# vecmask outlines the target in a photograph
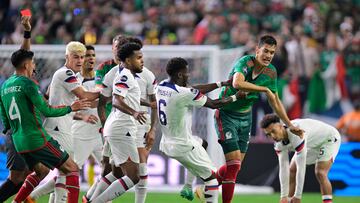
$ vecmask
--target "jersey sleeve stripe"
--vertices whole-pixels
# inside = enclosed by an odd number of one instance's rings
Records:
[[[75,76],[72,76],[68,77],[66,80],[65,78],[65,82],[69,83],[73,83],[77,82],[77,78]]]
[[[305,140],[303,140],[301,144],[300,144],[295,148],[296,152],[300,152],[304,147],[305,143]]]
[[[119,82],[121,83],[116,83],[115,86],[121,88],[129,88],[129,86],[125,83]]]

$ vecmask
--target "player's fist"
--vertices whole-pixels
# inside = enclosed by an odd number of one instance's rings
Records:
[[[146,135],[146,144],[145,148],[149,151],[150,151],[155,141],[155,129],[150,129],[150,130]]]
[[[289,201],[287,197],[283,197],[281,198],[279,203],[289,203]]]
[[[97,123],[99,119],[94,115],[90,114],[87,114],[83,115],[83,119],[82,117],[83,121],[84,121],[88,123],[95,124]]]
[[[233,81],[233,77],[232,76],[229,80],[221,82],[221,86],[231,86]]]
[[[236,98],[238,99],[242,99],[246,98],[247,92],[241,91],[241,90],[236,93]]]
[[[78,100],[73,102],[70,107],[71,107],[72,111],[77,111],[87,109],[91,106],[91,102],[90,102],[85,99],[86,100]]]
[[[147,119],[146,120],[145,113],[147,112],[135,112],[134,114],[133,112],[133,116],[140,124],[144,124],[145,123]]]
[[[295,198],[297,197],[292,197],[290,201],[290,203],[301,203],[301,199]]]
[[[21,23],[23,26],[25,31],[31,31],[31,26],[30,22],[31,16],[22,16],[21,19]]]

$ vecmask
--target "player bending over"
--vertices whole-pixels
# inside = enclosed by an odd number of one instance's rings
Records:
[[[306,165],[315,164],[315,174],[320,186],[323,203],[332,203],[332,187],[328,177],[328,173],[335,159],[340,147],[341,139],[339,132],[334,127],[317,120],[311,119],[296,119],[291,121],[292,124],[304,130],[304,135],[302,138],[292,133],[284,124],[280,123],[280,118],[273,114],[268,114],[261,120],[261,127],[264,131],[266,135],[276,141],[274,149],[278,155],[279,163],[279,175],[281,187],[281,203],[287,203],[289,199],[293,203],[300,203],[303,189],[305,175]],[[294,151],[296,152],[292,159],[289,166],[289,151]]]

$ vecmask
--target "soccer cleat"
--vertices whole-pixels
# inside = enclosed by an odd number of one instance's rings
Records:
[[[201,186],[196,187],[195,192],[194,192],[196,197],[201,201],[199,202],[205,203],[206,201],[204,193],[205,186],[203,185]]]
[[[191,187],[190,187],[186,185],[185,184],[180,192],[180,196],[190,201],[192,201],[194,198],[193,192]]]
[[[36,203],[36,200],[31,198],[29,195],[25,200],[24,203]]]

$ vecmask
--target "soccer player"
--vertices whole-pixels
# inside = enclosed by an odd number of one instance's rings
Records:
[[[162,133],[160,145],[160,150],[168,156],[177,160],[189,171],[193,174],[200,177],[205,183],[204,197],[206,202],[218,202],[218,182],[215,176],[216,169],[213,165],[208,155],[205,150],[192,134],[191,129],[191,119],[188,113],[188,108],[193,106],[198,107],[204,106],[213,109],[218,108],[235,101],[240,97],[246,95],[238,93],[223,99],[212,100],[202,94],[213,90],[221,86],[215,83],[211,84],[194,86],[192,89],[187,86],[189,75],[188,68],[188,64],[186,60],[182,58],[171,58],[167,64],[166,69],[169,79],[160,82],[156,90],[156,97],[158,109],[158,115]]]
[[[261,127],[264,131],[266,135],[276,141],[274,149],[278,155],[279,165],[279,175],[281,187],[281,203],[287,203],[290,199],[292,203],[300,203],[301,199],[304,182],[306,166],[307,165],[315,164],[315,174],[320,185],[323,203],[332,203],[332,187],[328,177],[328,173],[335,159],[340,147],[341,139],[339,132],[334,127],[320,121],[312,119],[295,119],[290,122],[304,130],[304,136],[301,138],[291,132],[289,128],[280,122],[280,118],[276,115],[272,114],[266,114],[261,122]],[[292,159],[289,167],[289,151],[295,151],[295,154]]]
[[[99,65],[95,73],[95,82],[97,89],[101,89],[101,93],[99,97],[98,108],[98,115],[100,119],[103,128],[105,123],[106,119],[110,113],[112,108],[111,100],[112,84],[115,77],[114,74],[111,81],[108,86],[104,85],[105,76],[115,67],[120,63],[119,58],[118,60],[117,54],[119,47],[126,38],[122,35],[118,35],[113,38],[112,47],[113,59],[108,60]],[[102,169],[101,176],[104,177],[112,171],[111,166],[109,162],[110,152],[110,148],[108,143],[105,140],[102,153]],[[99,181],[98,179],[90,188],[84,196],[81,201],[86,202],[90,200],[98,185]],[[103,93],[103,89],[108,89],[111,88],[109,96],[105,97]],[[103,129],[102,127],[101,133]]]
[[[233,197],[234,189],[237,175],[241,167],[241,163],[244,158],[248,148],[251,125],[251,110],[253,103],[258,99],[260,91],[266,93],[269,102],[273,109],[290,129],[298,135],[302,135],[302,130],[296,127],[291,123],[277,94],[277,75],[275,67],[271,63],[277,44],[274,37],[267,35],[261,37],[256,49],[256,55],[245,55],[238,60],[233,67],[228,77],[233,79],[232,86],[223,87],[221,92],[219,98],[228,97],[235,94],[239,90],[246,91],[247,95],[245,99],[240,99],[233,103],[219,109],[215,113],[215,127],[218,135],[220,146],[221,144],[225,157],[226,163],[219,169],[217,174],[218,180],[222,185],[222,197],[223,203],[230,203]]]
[[[91,154],[99,164],[100,163],[103,143],[102,140],[102,136],[100,132],[101,124],[98,117],[97,113],[96,104],[93,108],[77,112],[74,116],[74,119],[72,123],[72,129],[71,129],[73,137],[74,151],[74,160],[81,169],[84,164],[86,160],[87,160]],[[86,49],[85,58],[85,62],[80,72],[77,73],[76,76],[81,83],[84,88],[89,91],[95,91],[95,82],[94,78],[95,74],[95,70],[94,69],[96,61],[95,50],[93,46],[87,44]]]
[[[102,78],[101,89],[98,106],[98,114],[103,127],[107,118],[111,111],[112,107],[111,99],[112,101],[113,83],[115,78],[118,74],[119,64],[111,69],[109,69],[105,76]],[[112,169],[109,160],[110,155],[111,157],[110,147],[107,141],[103,140],[105,141],[103,148],[102,155],[102,163],[103,165],[101,174],[102,178],[106,179],[106,175],[110,173]],[[100,181],[98,179],[93,186],[87,191],[86,195],[82,199],[84,203],[91,199],[93,195],[97,196],[100,193],[104,191],[106,185],[98,185]],[[137,43],[142,46],[142,42],[136,38],[120,36],[120,34],[114,42],[113,47],[113,51],[115,46],[117,50],[124,44],[129,42],[133,42]],[[122,173],[121,169],[116,173]],[[116,55],[114,58],[118,58]]]
[[[104,136],[110,146],[113,163],[113,168],[121,168],[123,173],[118,174],[118,170],[114,170],[100,181],[109,181],[107,189],[98,196],[93,196],[90,202],[97,203],[101,203],[112,200],[121,195],[136,184],[139,182],[139,174],[138,170],[139,162],[139,155],[136,147],[135,138],[137,127],[137,122],[144,124],[146,121],[145,112],[140,112],[140,97],[141,93],[138,83],[135,78],[136,74],[141,72],[143,67],[143,59],[140,45],[136,43],[127,43],[121,47],[118,53],[118,56],[122,63],[122,68],[119,68],[119,73],[114,80],[113,89],[113,99],[112,101],[114,109],[109,116],[105,124],[104,131]]]
[[[82,99],[86,99],[90,101],[93,101],[99,97],[99,92],[92,92],[85,90],[76,76],[75,73],[79,72],[83,66],[85,58],[86,47],[82,43],[73,41],[67,44],[65,53],[66,61],[64,65],[54,73],[49,89],[49,105],[69,105],[77,98]],[[57,118],[47,118],[44,122],[44,127],[54,139],[56,139],[65,150],[69,153],[70,157],[73,157],[73,137],[71,132],[71,128],[73,117],[73,115],[67,115]],[[46,194],[55,187],[55,202],[58,203],[65,202],[67,198],[71,201],[77,200],[79,191],[79,187],[71,187],[74,183],[68,180],[72,180],[72,176],[76,176],[78,179],[78,173],[73,173],[66,176],[60,172],[60,175],[53,179],[52,179],[47,183],[42,185],[39,189],[43,189],[43,191],[39,192],[40,195],[31,195],[32,197],[41,195],[42,194]],[[67,196],[68,190],[70,195]]]
[[[24,160],[21,155],[16,152],[15,147],[12,140],[11,134],[11,130],[8,129],[4,129],[4,133],[6,136],[6,147],[7,157],[6,166],[9,170],[9,176],[3,183],[0,187],[0,202],[4,202],[10,197],[18,192],[22,185],[26,177],[30,172]],[[21,23],[24,28],[24,38],[20,49],[30,50],[31,27],[30,20],[31,16],[21,16]]]
[[[41,94],[36,84],[30,79],[35,70],[35,64],[33,59],[34,53],[24,49],[20,49],[12,54],[11,61],[15,69],[15,74],[6,80],[2,86],[1,91],[0,104],[2,121],[6,129],[13,129],[12,138],[17,152],[21,154],[30,169],[35,171],[28,176],[15,198],[13,202],[18,203],[23,202],[30,193],[48,173],[50,169],[57,168],[65,174],[70,174],[79,170],[74,161],[69,156],[67,152],[59,145],[57,141],[50,137],[41,124],[42,123],[40,113],[47,117],[63,116],[71,112],[86,108],[90,106],[89,102],[77,101],[73,102],[71,106],[53,107],[49,106]],[[69,180],[74,183],[73,187],[78,187],[78,177],[74,177]],[[78,201],[72,200],[71,203]]]

